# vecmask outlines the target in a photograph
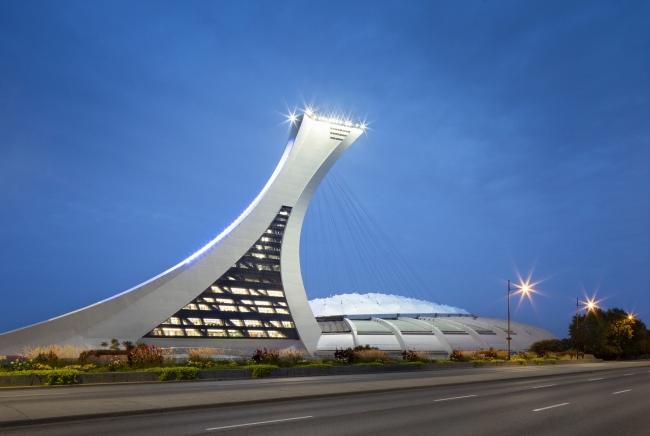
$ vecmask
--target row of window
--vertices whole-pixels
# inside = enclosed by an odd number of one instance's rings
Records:
[[[341,138],[333,137],[331,135],[330,139],[341,141],[345,138]]]
[[[347,134],[351,133],[350,132],[350,130],[341,129],[333,127],[330,127],[331,130],[335,130],[339,131],[344,132]]]
[[[180,329],[182,328],[176,328],[162,327],[160,328],[155,328],[152,332],[152,336],[183,337],[219,337],[242,338],[248,337],[253,338],[287,338],[284,334],[278,331],[272,330],[251,330],[223,329],[208,329],[202,330],[190,328]]]
[[[212,285],[211,289],[213,293],[229,293],[237,295],[255,295],[253,296],[262,295],[272,297],[277,297],[284,298],[284,292],[277,290],[270,290],[246,288],[219,286]],[[203,300],[210,301],[208,297],[203,297],[202,296]]]
[[[202,318],[190,317],[184,318],[176,317],[172,317],[163,323],[163,325],[176,325],[219,326],[253,327],[284,328],[295,328],[293,321],[278,321],[274,320],[268,321],[245,319],[246,320],[234,319],[225,320],[216,318]]]
[[[240,312],[244,313],[253,312],[268,314],[278,313],[279,314],[289,314],[288,310],[283,308],[277,307],[276,308],[270,307],[242,306],[229,305],[225,304],[216,305],[198,304],[190,303],[182,309],[189,310],[216,311],[227,312]]]

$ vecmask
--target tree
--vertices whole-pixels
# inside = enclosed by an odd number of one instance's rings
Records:
[[[579,317],[579,327],[576,333],[576,317],[574,316],[569,327],[569,332],[572,344],[577,341],[579,350],[606,359],[633,358],[646,354],[647,341],[645,324],[640,319],[631,318],[624,310],[617,308],[608,309],[607,311],[598,308],[588,313]]]

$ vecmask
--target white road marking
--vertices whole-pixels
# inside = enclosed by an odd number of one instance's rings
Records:
[[[445,401],[458,399],[474,397],[478,396],[476,395],[467,395],[469,396],[464,396],[448,398],[442,399],[434,400],[434,402]]]
[[[556,386],[556,384],[549,384],[551,385],[546,385],[534,387],[532,389],[544,388],[547,387]]]
[[[614,394],[618,394],[627,392],[631,391],[631,389],[627,389],[629,390],[625,390],[612,393]]]
[[[251,423],[234,425],[220,427],[210,428],[206,429],[206,431],[225,429],[238,427],[256,425],[263,424],[267,424],[288,421],[295,420],[312,418],[314,416],[304,416],[302,417],[290,418],[275,420],[260,422]]]
[[[538,409],[534,409],[533,411],[535,412],[542,411],[548,409],[562,406],[570,404],[571,403],[562,403],[560,404],[554,405]]]
[[[601,380],[604,378],[596,378],[592,379],[587,380],[589,381],[594,381]]]
[[[70,394],[70,392],[67,392],[63,393],[59,393],[39,394],[34,394],[14,395],[10,395],[0,396],[0,398],[13,398],[18,397],[37,396],[47,396],[62,395],[66,395]]]

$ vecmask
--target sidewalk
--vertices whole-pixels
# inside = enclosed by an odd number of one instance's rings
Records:
[[[167,412],[305,399],[321,398],[458,385],[598,372],[613,369],[630,370],[636,368],[650,369],[650,361],[625,362],[584,363],[568,365],[553,365],[477,368],[472,370],[454,369],[445,370],[319,377],[267,378],[228,381],[178,382],[92,386],[71,386],[0,390],[0,427],[116,416]]]

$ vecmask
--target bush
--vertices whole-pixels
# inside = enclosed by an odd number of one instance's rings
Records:
[[[158,381],[165,381],[170,379],[173,374],[176,380],[180,380],[181,378],[190,379],[198,379],[198,374],[199,368],[187,367],[155,367],[146,369],[148,371],[155,372],[158,376]]]
[[[355,356],[354,361],[364,363],[381,362],[387,359],[387,352],[380,350],[376,348],[370,348],[368,349],[363,349],[355,352]]]
[[[156,348],[155,345],[147,346],[144,344],[133,348],[132,348],[127,356],[127,361],[129,366],[141,368],[146,366],[162,364],[164,359],[161,348]]]
[[[459,362],[464,361],[467,359],[463,353],[460,349],[459,347],[457,350],[453,350],[448,359],[455,362]]]
[[[257,348],[252,356],[251,360],[257,364],[277,365],[280,359],[280,354],[277,348],[268,349],[265,346],[262,350]]]
[[[356,358],[356,351],[350,348],[344,349],[339,349],[337,348],[334,354],[335,361],[342,363],[353,363]]]
[[[9,375],[46,376],[47,378],[46,385],[61,385],[70,384],[77,381],[76,376],[81,372],[73,369],[58,369],[54,370],[34,370],[16,371],[12,371],[2,374],[5,375]]]
[[[49,351],[45,352],[46,351],[41,351],[34,360],[35,361],[41,364],[47,364],[52,366],[56,365],[58,361],[58,357],[54,349],[50,349]]]
[[[404,361],[415,362],[430,362],[431,360],[430,355],[422,351],[409,350],[402,353],[402,358]]]

